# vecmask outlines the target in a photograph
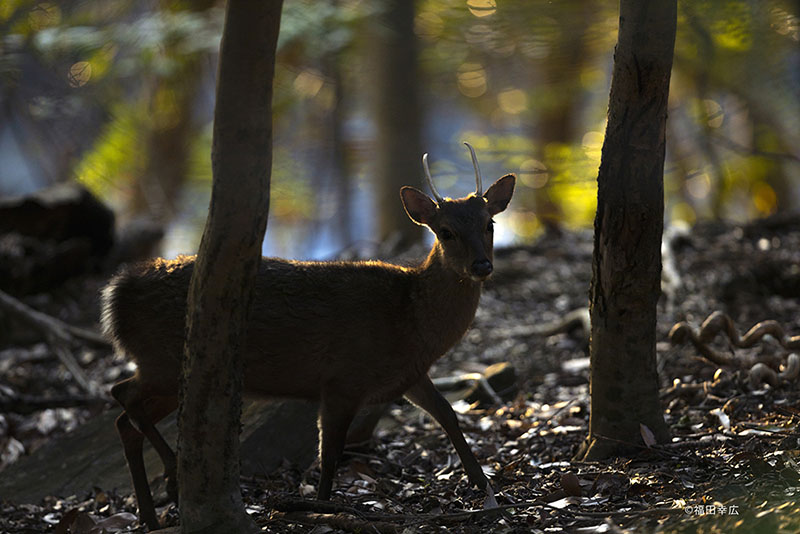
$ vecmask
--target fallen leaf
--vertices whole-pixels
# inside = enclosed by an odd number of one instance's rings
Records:
[[[567,472],[562,474],[560,479],[561,485],[567,495],[578,497],[582,496],[582,491],[578,477],[573,472]]]
[[[103,534],[102,529],[96,530],[96,522],[88,512],[73,509],[66,513],[59,525],[63,525],[65,530],[61,531],[65,534],[68,532],[70,534]],[[64,521],[64,519],[71,519],[71,521]],[[70,515],[71,512],[75,512],[74,514]]]
[[[658,444],[652,431],[644,424],[640,423],[640,432],[642,436],[643,440],[645,444],[648,448],[652,446]]]
[[[108,532],[116,532],[125,529],[129,526],[137,521],[137,516],[131,513],[125,512],[120,512],[97,522],[95,527]]]
[[[619,495],[629,488],[630,484],[630,479],[625,473],[600,473],[595,480],[590,491],[591,495],[601,494],[602,495]]]
[[[491,509],[498,508],[498,504],[495,497],[494,491],[490,484],[487,483],[485,490],[487,495],[484,501],[484,509]]]
[[[580,500],[573,496],[569,496],[549,503],[550,507],[558,509],[563,509],[570,505],[580,504]]]
[[[708,412],[712,415],[715,415],[719,419],[720,423],[725,430],[730,430],[731,426],[730,419],[728,415],[720,408],[716,408]]]
[[[74,508],[69,510],[63,515],[61,519],[56,525],[54,530],[54,534],[68,534],[71,525],[79,512],[78,508]]]

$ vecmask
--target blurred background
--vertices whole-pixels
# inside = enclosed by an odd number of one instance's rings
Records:
[[[615,0],[526,1],[464,0],[284,0],[274,95],[274,155],[270,215],[264,254],[296,258],[330,258],[348,249],[368,254],[381,246],[396,250],[426,238],[405,216],[397,192],[403,184],[422,186],[421,155],[427,151],[436,185],[443,195],[462,196],[474,189],[473,169],[463,140],[476,147],[486,186],[508,171],[520,178],[514,200],[497,227],[499,244],[526,244],[545,234],[592,227],[618,19]],[[0,196],[23,195],[59,182],[78,181],[115,209],[119,226],[138,220],[156,221],[166,231],[159,253],[168,256],[196,251],[205,220],[211,184],[210,155],[217,55],[225,7],[222,1],[63,0],[48,2],[1,0],[0,11]],[[745,220],[798,209],[800,199],[800,3],[796,0],[696,0],[679,2],[678,31],[670,94],[665,190],[667,224],[689,225],[705,219]]]

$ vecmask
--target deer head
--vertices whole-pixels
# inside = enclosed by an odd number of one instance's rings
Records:
[[[400,194],[406,213],[416,223],[427,227],[435,234],[437,241],[435,246],[441,249],[441,260],[445,266],[456,272],[459,276],[477,281],[484,281],[493,271],[493,216],[505,210],[512,197],[515,184],[515,176],[511,174],[506,175],[497,180],[486,192],[482,193],[481,175],[474,150],[469,144],[465,143],[471,154],[476,177],[476,191],[466,197],[457,199],[443,198],[434,187],[427,161],[427,153],[423,157],[423,164],[426,180],[435,198],[435,201],[418,189],[408,186],[401,188]]]

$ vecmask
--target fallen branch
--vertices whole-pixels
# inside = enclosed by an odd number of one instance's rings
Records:
[[[750,369],[749,378],[752,387],[758,388],[765,383],[769,383],[772,387],[776,387],[781,381],[794,381],[800,374],[800,356],[794,352],[788,355],[786,364],[783,370],[778,373],[773,369],[763,363],[757,363]]]
[[[568,332],[576,327],[580,327],[587,337],[591,331],[591,326],[589,310],[586,306],[570,311],[561,318],[555,321],[541,325],[523,325],[512,328],[507,335],[512,336],[528,336],[532,335],[546,337],[562,333]]]
[[[769,335],[778,341],[782,347],[788,350],[800,349],[800,336],[789,336],[777,321],[768,320],[757,323],[742,336],[740,336],[732,319],[726,314],[716,310],[708,316],[697,332],[686,322],[680,322],[674,325],[670,331],[669,337],[673,344],[678,344],[690,341],[699,349],[710,342],[720,333],[726,334],[732,345],[739,348],[750,348],[760,341],[764,336]],[[729,361],[728,357],[723,355],[722,360]]]
[[[495,508],[488,508],[440,514],[388,514],[362,510],[351,506],[328,501],[304,500],[282,500],[273,503],[273,508],[278,511],[285,512],[314,512],[330,514],[340,514],[344,513],[356,516],[369,521],[430,523],[445,524],[456,523],[481,517],[499,516],[502,511],[519,508],[541,507],[548,505],[543,501],[531,501],[519,503],[501,505]]]
[[[21,394],[14,392],[10,395],[0,395],[0,412],[6,413],[27,414],[47,409],[97,405],[109,402],[105,397],[94,396],[61,395],[52,397],[39,397]]]
[[[503,401],[483,374],[479,373],[465,373],[455,376],[435,378],[431,380],[440,391],[449,391],[463,387],[468,384],[473,383],[477,383],[491,401],[496,405],[502,405]]]
[[[111,347],[110,343],[102,334],[89,330],[71,325],[49,315],[38,311],[0,290],[0,307],[43,333],[53,333],[60,339],[65,339],[71,341],[76,338],[105,347]]]
[[[793,353],[788,355],[783,371],[778,372],[774,369],[784,364],[781,357],[768,361],[746,362],[736,358],[735,354],[722,354],[707,345],[720,333],[724,334],[733,346],[739,348],[751,348],[767,336],[774,338],[784,349],[791,350],[800,349],[800,336],[789,336],[777,321],[769,320],[759,322],[741,336],[729,316],[719,311],[715,311],[706,318],[697,332],[687,322],[680,322],[674,325],[669,333],[669,338],[673,345],[690,342],[701,355],[716,365],[741,369],[749,369],[749,377],[752,387],[758,388],[766,382],[775,388],[782,381],[795,381],[800,375],[800,357]]]
[[[402,526],[393,523],[381,521],[368,521],[357,519],[341,514],[323,514],[311,512],[278,512],[272,515],[273,520],[298,523],[308,525],[327,525],[333,528],[358,533],[395,534],[402,532]]]
[[[374,532],[380,534],[392,534],[403,531],[407,528],[424,524],[451,525],[474,520],[483,517],[500,517],[502,511],[526,508],[540,508],[568,514],[572,516],[592,518],[613,516],[622,517],[656,514],[670,514],[681,510],[675,508],[657,507],[644,510],[635,510],[594,512],[555,507],[548,502],[537,500],[502,505],[494,509],[469,510],[446,514],[387,514],[364,511],[348,505],[324,501],[312,501],[286,500],[274,503],[274,508],[277,512],[272,516],[275,520],[308,524],[325,524],[332,527],[353,532]],[[354,516],[359,519],[350,518],[346,515]]]
[[[99,388],[89,379],[71,353],[66,347],[75,344],[75,337],[83,337],[74,335],[76,329],[57,319],[33,309],[4,292],[0,290],[0,308],[41,332],[61,362],[68,370],[78,384],[90,395],[95,395],[99,393]],[[84,334],[88,331],[77,329],[79,333]]]

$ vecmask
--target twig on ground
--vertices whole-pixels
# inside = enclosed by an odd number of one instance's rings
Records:
[[[733,347],[746,348],[752,347],[766,336],[774,338],[784,349],[791,350],[800,349],[800,336],[789,336],[777,321],[769,320],[759,322],[741,336],[731,318],[723,312],[715,311],[709,315],[696,332],[687,322],[680,322],[674,325],[669,333],[669,338],[673,345],[690,342],[702,356],[716,365],[740,369],[749,369],[749,379],[753,388],[760,388],[765,382],[776,388],[782,381],[790,382],[795,381],[800,374],[800,356],[793,353],[788,355],[784,370],[779,373],[775,371],[783,362],[780,356],[774,357],[762,356],[763,361],[743,361],[732,354],[723,354],[711,348],[708,344],[720,333],[726,335]]]
[[[273,515],[272,520],[292,522],[309,525],[317,525],[321,524],[330,526],[334,528],[357,533],[396,534],[402,531],[402,526],[390,522],[355,519],[343,514],[325,514],[313,512],[278,512]]]
[[[68,370],[79,385],[90,395],[99,395],[99,387],[89,379],[67,347],[73,345],[76,337],[82,337],[87,331],[70,326],[59,320],[32,308],[0,290],[0,308],[41,332],[61,362]]]
[[[388,514],[365,511],[347,505],[323,501],[304,501],[286,500],[275,503],[276,513],[272,515],[274,520],[294,522],[305,524],[326,524],[332,527],[353,532],[375,532],[379,534],[401,532],[404,528],[424,524],[451,525],[484,517],[500,517],[502,512],[513,509],[532,508],[544,508],[569,514],[575,517],[597,518],[602,517],[626,517],[657,514],[670,514],[680,510],[675,508],[659,507],[642,510],[628,510],[597,512],[592,512],[567,508],[557,508],[546,502],[537,500],[503,505],[494,509],[469,510],[444,514]],[[354,515],[357,519],[346,517]]]
[[[8,396],[0,395],[0,412],[22,414],[28,414],[46,409],[98,405],[106,403],[108,400],[102,397],[94,396],[62,395],[51,397],[39,397],[14,393]]]

